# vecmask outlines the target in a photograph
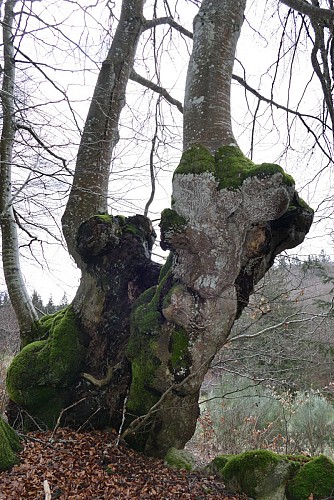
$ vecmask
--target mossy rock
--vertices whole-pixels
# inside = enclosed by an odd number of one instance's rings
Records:
[[[61,410],[69,401],[69,386],[74,382],[80,371],[85,352],[79,341],[79,336],[74,314],[72,309],[69,307],[50,316],[47,316],[35,324],[34,328],[40,337],[48,337],[43,340],[39,340],[26,345],[13,360],[7,372],[7,390],[11,400],[21,406],[34,417],[46,424],[49,428],[53,426]]]
[[[205,466],[205,470],[210,473],[213,473],[218,475],[221,476],[224,468],[228,461],[233,455],[220,455],[216,457],[215,457],[209,464]]]
[[[22,447],[20,443],[20,439],[16,432],[7,424],[0,414],[0,471],[3,471],[9,469],[18,462],[18,458],[16,453],[20,451]]]
[[[195,466],[195,459],[193,455],[189,452],[185,450],[181,450],[174,448],[170,448],[167,453],[164,460],[166,465],[172,468],[179,469],[183,469],[189,471],[193,470]]]
[[[229,457],[223,456],[220,465],[217,459],[215,464],[217,473],[222,477],[227,487],[238,493],[246,494],[255,499],[268,500],[276,500],[284,498],[285,486],[287,481],[291,476],[294,465],[285,458],[266,450],[257,450],[247,452]]]
[[[321,455],[313,459],[301,467],[296,475],[289,483],[287,489],[287,496],[288,500],[305,500],[312,498],[315,500],[320,500],[334,495],[334,462],[325,456]]]
[[[294,179],[283,170],[279,165],[268,163],[263,163],[259,165],[254,164],[251,160],[244,156],[240,149],[235,145],[224,146],[218,149],[214,156],[205,148],[200,145],[195,145],[187,151],[183,153],[180,163],[173,174],[200,174],[206,172],[212,173],[217,181],[219,189],[228,189],[235,190],[239,188],[246,179],[251,177],[266,178],[278,173],[282,175],[283,181],[286,185],[290,186],[294,185]]]

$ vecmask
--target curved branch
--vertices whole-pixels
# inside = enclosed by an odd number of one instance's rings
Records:
[[[154,134],[152,140],[152,144],[150,154],[150,171],[151,189],[151,193],[149,198],[145,206],[144,211],[144,216],[148,217],[148,211],[150,206],[154,199],[155,193],[155,182],[156,184],[155,178],[154,157],[157,139],[158,137],[158,109],[160,98],[158,98],[158,100],[156,104],[155,123],[155,129]]]
[[[100,388],[105,386],[109,384],[110,383],[115,372],[115,371],[121,367],[121,363],[119,363],[114,366],[113,367],[109,366],[105,377],[101,379],[96,379],[93,375],[86,373],[81,373],[80,375],[94,385]]]
[[[133,69],[130,75],[130,79],[138,83],[143,86],[144,86],[161,95],[168,102],[173,105],[175,105],[180,112],[183,113],[183,107],[181,102],[171,96],[166,89],[145,78],[140,75]]]
[[[160,25],[167,24],[182,34],[186,36],[191,39],[193,38],[193,34],[182,26],[177,23],[172,17],[161,17],[163,18],[158,18],[146,21],[144,25],[143,30],[148,30]]]
[[[19,48],[15,46],[15,48],[16,52],[20,54],[40,72],[44,77],[64,98],[72,115],[73,119],[73,120],[78,131],[81,132],[80,126],[79,125],[77,121],[76,114],[66,93],[60,86],[56,84],[54,80],[48,76],[46,72],[42,69],[39,63],[37,63],[33,60],[26,54],[22,52]]]
[[[323,91],[324,99],[330,117],[334,133],[334,111],[332,97],[332,84],[330,76],[327,58],[327,54],[324,45],[323,32],[323,28],[320,27],[318,23],[311,22],[313,27],[315,35],[315,39],[311,54],[311,62],[314,70],[320,82]],[[320,52],[321,59],[322,63],[322,69],[317,57],[318,52]]]
[[[30,133],[30,134],[42,148],[55,158],[61,161],[64,169],[71,175],[72,175],[66,164],[66,160],[62,157],[53,152],[50,147],[45,144],[31,127],[20,123],[16,123],[16,128],[19,130],[24,130]]]
[[[314,19],[321,19],[330,21],[334,21],[334,11],[332,10],[322,8],[312,5],[305,1],[301,0],[280,0],[281,3],[300,13],[305,14]]]
[[[240,84],[247,90],[260,100],[272,105],[279,109],[295,115],[299,117],[309,118],[317,120],[323,125],[323,121],[319,118],[308,114],[304,114],[287,107],[278,103],[272,99],[264,96],[255,89],[248,84],[243,78],[237,75],[233,74],[232,79],[236,81]]]

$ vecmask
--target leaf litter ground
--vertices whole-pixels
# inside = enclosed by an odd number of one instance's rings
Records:
[[[51,432],[32,432],[23,437],[23,450],[20,454],[20,464],[14,466],[11,471],[0,473],[0,500],[14,500],[29,499],[38,500],[46,498],[43,484],[46,479],[51,491],[51,499],[65,499],[69,500],[92,499],[164,499],[199,500],[203,499],[238,500],[247,498],[228,493],[220,480],[214,476],[204,476],[199,473],[189,473],[185,471],[176,471],[166,467],[162,460],[147,457],[134,451],[123,445],[115,446],[115,434],[99,431],[80,433],[66,429],[59,429],[53,441],[50,441]]]

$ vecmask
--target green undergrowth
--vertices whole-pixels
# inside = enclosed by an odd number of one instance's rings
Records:
[[[247,178],[252,177],[266,178],[278,173],[282,174],[283,180],[286,185],[290,186],[294,185],[294,181],[292,177],[284,172],[284,170],[278,165],[270,163],[263,163],[259,165],[254,164],[251,160],[244,156],[240,149],[236,146],[232,145],[219,148],[214,156],[205,148],[199,145],[195,145],[187,151],[183,153],[180,163],[176,169],[174,174],[200,174],[206,172],[211,172],[217,181],[219,189],[229,189],[233,190],[238,189]]]

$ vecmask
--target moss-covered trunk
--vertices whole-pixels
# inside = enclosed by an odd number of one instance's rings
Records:
[[[149,259],[154,233],[148,219],[142,216],[126,218],[95,213],[106,205],[107,165],[116,135],[116,127],[129,72],[133,63],[134,51],[132,45],[137,43],[142,27],[142,0],[125,0],[119,35],[123,44],[132,44],[129,52],[112,49],[102,72],[112,84],[108,90],[117,100],[117,113],[110,115],[104,90],[96,93],[92,112],[107,119],[92,130],[92,120],[86,133],[99,133],[98,140],[82,142],[83,152],[96,145],[97,160],[77,165],[73,188],[63,222],[69,249],[82,271],[81,285],[70,308],[35,325],[28,344],[14,360],[8,372],[8,387],[11,398],[34,418],[25,420],[54,426],[63,408],[62,423],[83,427],[112,426],[118,428],[125,417],[123,437],[135,447],[151,455],[163,456],[170,447],[181,448],[193,434],[198,416],[198,396],[203,379],[212,359],[228,337],[233,324],[246,304],[255,284],[267,271],[278,253],[301,243],[312,222],[313,211],[298,198],[293,181],[279,166],[270,164],[255,165],[241,153],[232,134],[229,97],[232,66],[246,0],[204,0],[194,24],[194,49],[188,72],[185,108],[185,151],[173,179],[172,208],[164,211],[161,218],[162,248],[170,250],[170,257],[162,270]],[[115,56],[122,86],[114,92],[115,74],[111,60]],[[92,178],[97,182],[103,169],[101,187],[90,184]],[[108,149],[105,156],[99,151],[102,146]],[[132,25],[132,40],[126,35]],[[108,140],[104,135],[107,126]]]
[[[19,437],[11,427],[6,423],[0,414],[0,471],[6,470],[13,466],[18,460],[17,453],[21,448]]]
[[[54,427],[61,411],[71,406],[62,416],[62,424],[77,427],[119,427],[122,418],[123,406],[131,379],[131,368],[125,354],[130,332],[130,314],[133,303],[142,292],[156,283],[160,267],[149,259],[155,235],[149,220],[140,215],[128,218],[97,215],[80,226],[77,238],[77,251],[85,264],[79,289],[71,306],[64,310],[43,318],[34,326],[27,344],[15,358],[9,368],[7,376],[7,388],[11,399],[16,405],[9,414],[12,422],[23,422],[25,426]],[[17,419],[19,409],[22,419]]]
[[[174,175],[173,188],[173,209],[164,211],[161,220],[162,246],[171,251],[169,260],[161,274],[158,286],[146,292],[138,301],[132,316],[132,332],[127,356],[131,360],[133,377],[128,403],[128,411],[138,416],[150,413],[150,419],[136,421],[135,433],[128,433],[127,440],[147,453],[162,456],[171,447],[183,447],[194,431],[198,414],[198,395],[203,379],[212,359],[227,339],[233,324],[246,304],[254,286],[270,267],[278,253],[301,243],[312,222],[313,212],[296,194],[292,177],[286,175],[279,166],[269,164],[255,165],[243,156],[238,148],[230,146],[220,148],[214,156],[204,148],[195,146],[183,155],[181,162]],[[156,404],[155,412],[150,412],[150,408]]]

